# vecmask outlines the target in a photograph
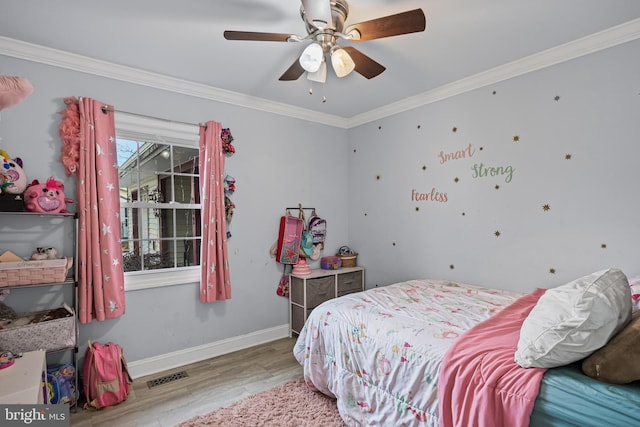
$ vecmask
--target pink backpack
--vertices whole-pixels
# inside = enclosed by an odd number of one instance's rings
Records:
[[[129,374],[122,349],[119,345],[111,342],[104,344],[89,341],[84,360],[83,369],[83,380],[84,392],[86,400],[85,407],[101,408],[114,405],[123,401],[127,398],[132,380]]]

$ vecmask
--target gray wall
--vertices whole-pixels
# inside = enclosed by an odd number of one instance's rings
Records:
[[[13,157],[22,157],[29,180],[44,179],[52,175],[64,181],[66,194],[75,198],[75,179],[65,176],[59,158],[61,142],[58,135],[59,113],[64,107],[63,98],[69,96],[86,96],[114,105],[117,109],[178,121],[193,123],[215,120],[230,128],[233,135],[236,154],[227,160],[227,173],[237,178],[236,191],[232,198],[236,207],[231,229],[233,235],[229,242],[232,300],[210,304],[200,304],[196,283],[154,289],[128,292],[126,314],[120,319],[80,326],[80,344],[88,340],[113,341],[122,345],[130,362],[288,324],[288,300],[275,294],[282,270],[268,252],[277,237],[279,220],[288,206],[315,206],[318,214],[327,220],[328,226],[325,254],[331,254],[347,241],[347,131],[319,124],[97,77],[2,56],[2,74],[26,76],[35,88],[33,94],[20,104],[2,111],[0,123],[1,146]],[[41,294],[31,289],[22,295],[15,290],[8,301],[17,309],[27,311]]]
[[[413,278],[440,278],[521,291],[530,291],[537,287],[552,287],[607,267],[619,267],[629,276],[640,274],[640,258],[636,245],[640,238],[638,223],[640,174],[637,164],[640,157],[640,41],[629,43],[473,91],[352,129],[349,135],[349,242],[360,254],[360,262],[367,267],[367,287]],[[474,165],[513,167],[512,182],[506,182],[506,175],[474,177]],[[429,195],[427,200],[412,200],[412,190]],[[454,159],[441,163],[440,152],[453,154]],[[446,201],[439,201],[434,192],[446,193]],[[471,144],[473,156],[464,151]]]
[[[600,269],[618,266],[630,276],[640,274],[635,244],[640,238],[637,224],[639,175],[636,165],[640,152],[639,42],[636,41],[347,130],[190,97],[9,58],[2,58],[2,74],[27,76],[36,89],[23,103],[2,112],[0,127],[1,147],[25,160],[25,171],[40,180],[52,175],[62,179],[73,196],[73,179],[65,177],[59,161],[58,115],[65,95],[87,96],[116,105],[118,109],[192,123],[213,119],[232,129],[237,154],[227,161],[227,171],[238,180],[230,246],[233,299],[204,306],[199,303],[196,283],[127,293],[127,314],[120,319],[81,326],[81,338],[122,343],[131,362],[287,324],[287,301],[274,293],[281,271],[267,252],[277,236],[278,221],[286,206],[313,205],[328,222],[327,255],[345,243],[359,252],[368,288],[419,277],[442,278],[521,291],[554,286]],[[503,176],[474,177],[473,165],[513,167],[514,171],[510,183]],[[440,163],[439,154],[463,150],[472,144],[473,155]],[[419,194],[446,193],[446,201],[412,201],[412,190]],[[29,306],[29,297],[16,303]]]

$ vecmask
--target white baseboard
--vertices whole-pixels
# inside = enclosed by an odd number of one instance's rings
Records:
[[[289,324],[283,325],[227,339],[148,358],[127,363],[130,376],[134,379],[142,377],[215,357],[283,338],[288,337],[290,332]]]

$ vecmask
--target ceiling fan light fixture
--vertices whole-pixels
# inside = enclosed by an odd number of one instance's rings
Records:
[[[321,66],[323,60],[324,54],[323,49],[320,45],[316,43],[312,43],[304,49],[299,59],[300,64],[305,71],[313,73],[317,71]]]
[[[307,78],[308,80],[320,83],[326,83],[327,67],[326,62],[323,60],[320,67],[319,68],[316,72],[307,72]]]
[[[347,51],[339,47],[334,47],[331,52],[331,59],[332,65],[337,77],[341,78],[346,76],[354,70],[356,65],[354,61]]]

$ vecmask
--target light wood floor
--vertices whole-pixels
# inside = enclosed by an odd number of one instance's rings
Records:
[[[217,408],[227,406],[236,401],[298,377],[302,375],[302,368],[295,359],[292,352],[295,342],[295,338],[286,338],[236,352],[135,380],[131,391],[127,400],[115,406],[98,410],[92,409],[86,410],[79,408],[75,413],[71,412],[71,427],[96,427],[173,426],[193,416],[207,413]],[[186,371],[189,378],[184,378],[149,389],[146,382],[179,371]]]

